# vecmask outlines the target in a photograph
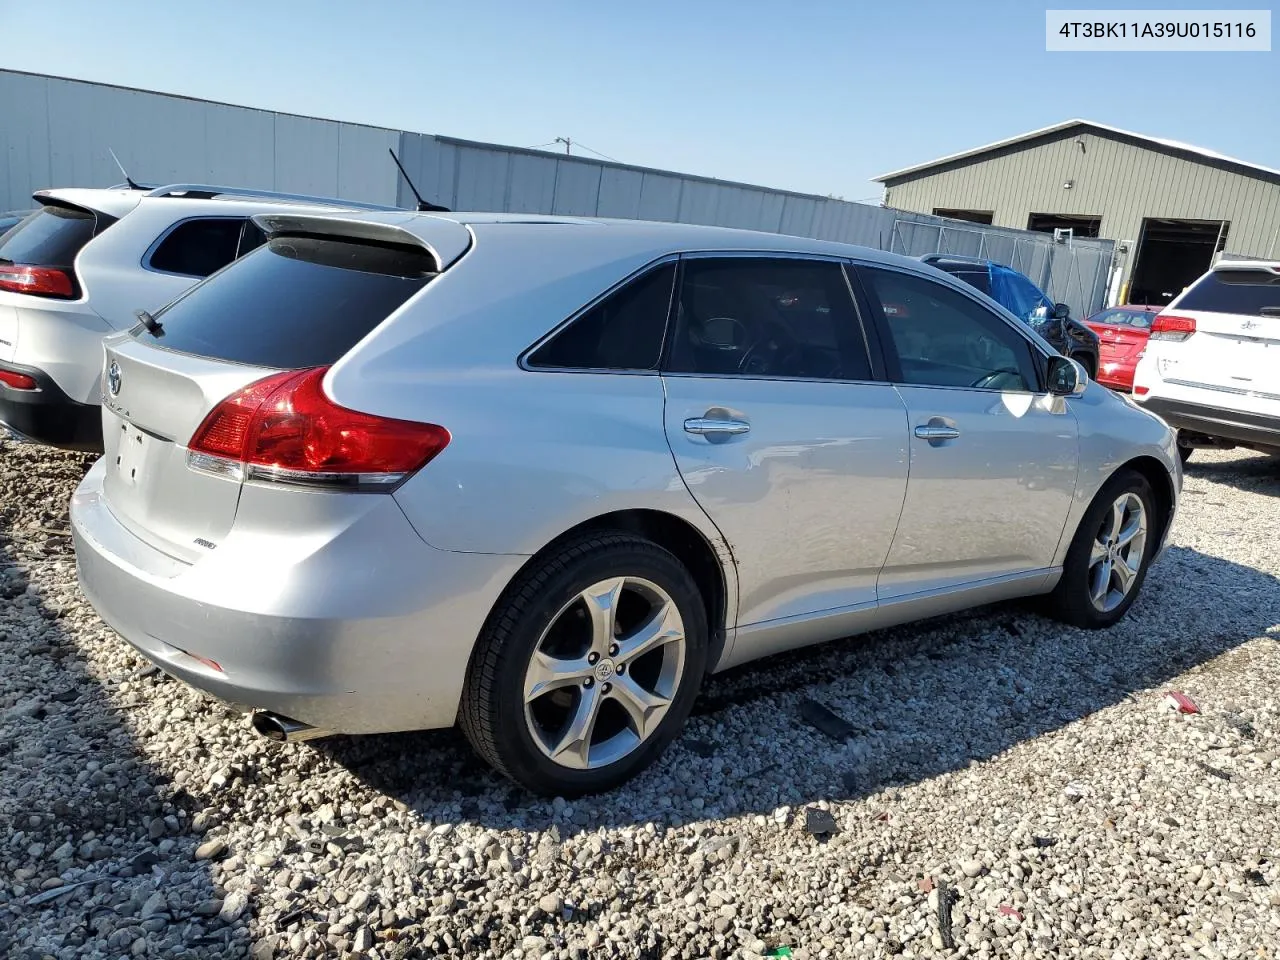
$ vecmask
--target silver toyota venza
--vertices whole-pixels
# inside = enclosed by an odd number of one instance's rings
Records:
[[[1011,597],[1042,595],[1048,610],[1077,627],[1105,628],[1124,616],[1166,539],[1182,482],[1173,435],[1162,421],[1100,387],[987,297],[920,262],[859,247],[740,231],[652,223],[486,215],[379,213],[310,216],[282,213],[255,218],[269,241],[129,331],[107,339],[102,383],[105,454],[81,483],[71,507],[81,585],[104,619],[167,673],[254,712],[254,726],[277,739],[459,726],[491,765],[532,790],[569,796],[613,787],[649,765],[679,732],[705,675],[778,651]]]

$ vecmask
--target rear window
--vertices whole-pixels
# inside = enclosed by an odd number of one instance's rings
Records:
[[[331,238],[277,236],[227,269],[199,284],[156,315],[163,328],[156,345],[180,352],[247,365],[292,369],[332,364],[435,276],[433,256],[419,248],[389,246]],[[132,335],[150,341],[153,336],[139,325]]]
[[[209,276],[236,258],[246,220],[238,218],[202,218],[184,221],[175,226],[158,244],[151,255],[149,265],[153,270],[201,278]]]
[[[1090,322],[1102,324],[1131,326],[1140,329],[1150,329],[1155,313],[1147,311],[1136,311],[1113,310],[1105,311],[1090,318]]]
[[[49,205],[31,214],[0,237],[0,260],[20,264],[70,268],[82,247],[97,233],[114,222],[114,218],[100,217],[86,210]]]
[[[941,264],[934,264],[941,269],[964,281],[984,294],[990,296],[992,292],[989,277],[989,271],[985,268],[980,268],[969,266],[949,266]]]
[[[1280,274],[1254,269],[1211,271],[1187,291],[1177,302],[1177,308],[1182,309],[1254,316],[1280,316]]]

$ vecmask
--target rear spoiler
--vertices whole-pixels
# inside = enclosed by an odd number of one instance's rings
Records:
[[[366,241],[372,243],[417,247],[430,254],[436,262],[436,270],[441,271],[465,251],[470,241],[470,233],[463,226],[452,221],[440,221],[441,225],[461,232],[461,236],[452,239],[459,249],[439,249],[416,234],[401,227],[373,220],[353,219],[316,215],[271,213],[254,216],[250,219],[269,238],[291,236],[332,237]]]

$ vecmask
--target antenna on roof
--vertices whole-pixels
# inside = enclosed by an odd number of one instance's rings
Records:
[[[424,200],[412,181],[393,149],[388,147],[388,151],[409,188],[415,197],[417,202],[416,210],[426,212],[449,212],[447,207],[433,204]]]
[[[119,159],[112,149],[108,146],[108,152],[124,177],[125,181],[130,188],[136,190],[146,189],[137,183],[132,179]]]

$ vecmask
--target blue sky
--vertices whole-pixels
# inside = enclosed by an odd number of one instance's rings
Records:
[[[564,135],[620,161],[853,199],[878,198],[877,174],[1078,116],[1199,145],[1271,167],[1280,167],[1280,53],[1045,53],[1043,4],[1014,0],[964,2],[831,0],[696,0],[619,3],[579,0],[436,2],[432,0],[171,0],[0,0],[0,67],[87,79],[286,111],[520,146],[542,144]],[[1131,0],[1124,8],[1155,7]]]

